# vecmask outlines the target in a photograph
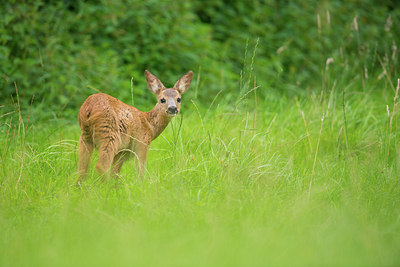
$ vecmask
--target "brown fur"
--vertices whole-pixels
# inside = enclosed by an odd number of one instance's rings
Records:
[[[176,83],[173,88],[167,89],[156,76],[146,70],[145,75],[149,89],[157,96],[157,103],[151,111],[147,112],[143,112],[132,106],[128,105],[109,95],[101,93],[89,96],[80,108],[78,118],[81,131],[81,135],[79,143],[79,153],[78,172],[80,176],[78,183],[80,183],[86,176],[91,155],[94,148],[99,148],[99,156],[96,167],[100,175],[104,175],[108,178],[110,174],[114,175],[120,171],[123,163],[130,155],[129,151],[133,150],[137,158],[138,168],[140,177],[144,175],[148,148],[152,140],[156,139],[166,127],[172,118],[171,113],[176,115],[180,109],[180,104],[177,100],[189,87],[194,73],[190,71],[179,79]],[[161,103],[163,98],[165,103]]]

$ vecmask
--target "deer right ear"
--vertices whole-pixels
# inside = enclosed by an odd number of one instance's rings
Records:
[[[165,87],[159,79],[154,75],[147,70],[145,70],[145,76],[149,90],[153,92],[155,95],[159,94],[161,90],[165,88]]]

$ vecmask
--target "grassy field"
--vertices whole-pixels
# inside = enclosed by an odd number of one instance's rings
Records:
[[[208,107],[202,107],[194,100],[184,99],[183,112],[152,145],[148,160],[148,173],[143,180],[137,180],[134,162],[130,160],[124,166],[118,182],[103,183],[95,172],[93,157],[88,179],[81,188],[75,187],[79,130],[76,120],[36,123],[29,122],[29,106],[2,118],[0,149],[2,162],[0,168],[0,266],[100,266],[113,265],[198,266],[309,265],[352,266],[398,266],[400,262],[400,213],[398,100],[392,87],[377,88],[372,85],[361,89],[358,83],[330,87],[327,92],[309,93],[296,97],[286,96],[272,92],[266,99],[256,99],[252,91],[236,106],[225,104],[223,93]]]

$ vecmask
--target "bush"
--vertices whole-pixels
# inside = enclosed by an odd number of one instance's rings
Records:
[[[144,109],[150,108],[153,98],[146,90],[143,72],[147,68],[160,77],[166,86],[171,86],[179,76],[190,69],[201,75],[198,93],[191,89],[188,94],[207,105],[222,88],[225,101],[234,100],[252,88],[254,76],[262,87],[258,92],[261,97],[269,92],[271,88],[284,93],[298,94],[311,87],[318,91],[324,75],[326,59],[333,58],[332,72],[343,73],[345,77],[364,76],[376,76],[382,73],[382,67],[392,65],[386,72],[389,78],[398,74],[398,56],[395,36],[399,36],[400,28],[393,26],[399,24],[400,12],[393,2],[365,1],[361,4],[357,1],[303,2],[284,2],[276,0],[232,1],[154,1],[123,0],[109,1],[23,1],[12,0],[2,5],[0,23],[0,83],[1,89],[0,98],[3,103],[10,102],[10,95],[15,92],[15,82],[18,87],[23,105],[28,105],[34,95],[34,106],[44,119],[51,116],[68,117],[74,114],[87,95],[100,91],[111,94],[131,104],[130,81],[133,76],[135,104]]]

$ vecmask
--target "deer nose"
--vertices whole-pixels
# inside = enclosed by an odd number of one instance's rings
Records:
[[[175,106],[170,106],[172,107],[168,107],[168,113],[172,114],[176,114],[178,111],[177,107]]]

